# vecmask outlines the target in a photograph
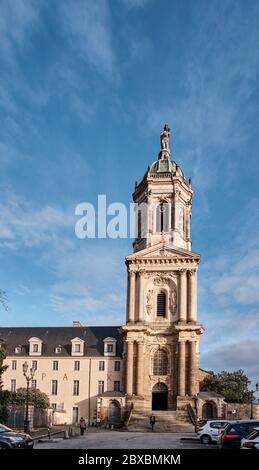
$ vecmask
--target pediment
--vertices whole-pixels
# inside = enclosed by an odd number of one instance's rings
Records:
[[[161,259],[165,258],[190,259],[199,260],[200,256],[198,253],[193,252],[183,249],[176,247],[172,245],[161,242],[157,244],[139,251],[135,253],[131,254],[126,257],[126,260],[131,261],[129,260],[148,259],[155,259],[159,258]]]
[[[71,340],[72,344],[74,342],[84,342],[84,340],[80,339],[82,338],[76,337],[72,339]]]

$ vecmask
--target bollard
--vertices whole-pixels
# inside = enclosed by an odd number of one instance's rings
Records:
[[[51,434],[49,426],[47,431],[48,435],[48,439],[50,440],[51,438]]]

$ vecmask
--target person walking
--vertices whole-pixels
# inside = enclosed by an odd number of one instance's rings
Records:
[[[84,434],[84,432],[86,428],[86,422],[84,418],[82,417],[81,416],[79,423],[80,429],[80,433],[82,437]]]
[[[150,417],[150,423],[152,431],[153,433],[154,427],[156,420],[155,416],[152,414]]]

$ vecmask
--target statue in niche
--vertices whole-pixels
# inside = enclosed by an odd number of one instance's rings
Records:
[[[177,296],[176,289],[173,289],[171,292],[169,302],[169,308],[171,313],[174,314],[176,313],[177,305]]]
[[[148,315],[150,315],[152,311],[153,295],[153,290],[148,290],[146,298],[146,310]]]

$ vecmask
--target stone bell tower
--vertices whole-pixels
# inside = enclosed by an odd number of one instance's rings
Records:
[[[203,332],[203,326],[197,323],[197,271],[200,258],[199,254],[192,252],[190,230],[193,192],[190,180],[186,180],[183,172],[176,162],[172,160],[169,146],[170,130],[166,124],[161,135],[161,148],[157,159],[148,169],[140,183],[135,185],[133,199],[136,204],[137,233],[133,244],[134,252],[125,258],[128,274],[127,309],[126,325],[122,327],[125,343],[125,390],[128,402],[134,402],[134,408],[145,411],[156,410],[172,410],[186,407],[187,403],[194,404],[194,398],[198,391],[199,337]]]

